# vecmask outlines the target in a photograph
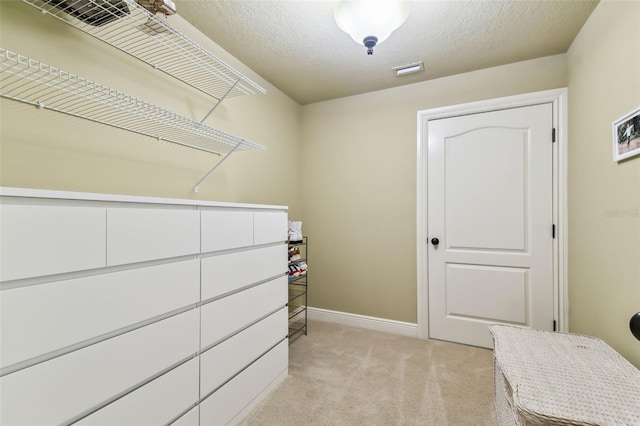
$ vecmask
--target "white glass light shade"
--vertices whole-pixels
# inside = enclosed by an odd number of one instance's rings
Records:
[[[377,38],[377,44],[381,43],[388,38],[390,34],[402,25],[408,17],[409,13],[409,4],[407,1],[395,0],[344,0],[338,4],[335,10],[335,19],[339,28],[349,35],[359,44],[363,44],[365,37],[373,36]]]

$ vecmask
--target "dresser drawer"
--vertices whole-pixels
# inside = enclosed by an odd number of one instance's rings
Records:
[[[199,253],[200,248],[200,211],[188,209],[125,208],[108,208],[107,213],[107,262],[108,266],[181,256]]]
[[[71,206],[15,205],[2,204],[0,208],[0,279],[4,281],[104,267],[105,257],[106,210],[102,208]]]
[[[14,425],[33,424],[59,424],[103,402],[195,353],[198,345],[198,313],[195,309],[48,361],[7,375],[0,379],[0,424]]]
[[[283,373],[287,372],[288,360],[288,342],[285,340],[263,356],[241,373],[214,393],[200,404],[200,425],[225,425],[233,421],[239,420],[238,414],[247,414],[243,412],[251,402]]]
[[[287,262],[287,247],[283,245],[274,246],[215,256],[202,258],[202,300],[206,300],[260,281],[285,273]]]
[[[199,262],[195,260],[186,261],[55,282],[40,285],[4,290],[0,298],[0,328],[2,335],[0,358],[3,367],[154,317],[199,302]]]
[[[117,400],[77,423],[83,425],[126,426],[161,425],[166,424],[191,405],[195,404],[199,400],[198,385],[198,359],[194,358],[186,363],[170,371],[131,393]]]
[[[212,348],[201,355],[201,376],[200,385],[201,395],[205,395],[221,385],[263,354],[281,340],[285,338],[288,332],[287,309],[283,308],[273,314]]]
[[[200,407],[198,405],[190,410],[170,425],[177,426],[199,426]]]
[[[201,210],[201,248],[203,253],[249,246],[253,245],[253,213],[250,211],[232,210]]]
[[[278,242],[284,242],[288,240],[288,216],[286,212],[279,211],[275,212],[266,211],[264,212],[254,212],[254,244],[257,245]]]
[[[281,307],[287,303],[287,278],[283,276],[276,279],[237,293],[219,300],[201,306],[201,347],[203,348],[220,340],[236,332],[251,323]]]

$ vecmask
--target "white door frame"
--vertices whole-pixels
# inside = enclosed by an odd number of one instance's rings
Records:
[[[556,131],[556,141],[553,146],[553,220],[556,227],[556,237],[553,244],[554,260],[554,318],[557,322],[557,331],[568,331],[567,244],[568,238],[567,217],[567,88],[562,88],[482,101],[418,111],[417,118],[417,265],[417,318],[418,338],[425,339],[429,338],[428,307],[428,258],[427,199],[426,195],[427,185],[428,145],[428,121],[469,114],[547,103],[553,103],[553,126]]]

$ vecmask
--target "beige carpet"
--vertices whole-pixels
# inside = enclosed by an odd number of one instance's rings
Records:
[[[243,426],[260,425],[271,426],[298,425],[496,425],[493,406],[492,351],[439,341],[426,341],[389,334],[319,322],[310,322],[308,335],[296,339],[290,346],[289,377],[244,419]]]

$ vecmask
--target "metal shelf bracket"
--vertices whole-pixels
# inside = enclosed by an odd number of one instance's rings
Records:
[[[200,122],[202,124],[215,110],[223,101],[233,90],[241,80],[243,78],[238,78],[233,85],[231,85],[227,92],[219,99],[217,99],[217,101],[209,112],[204,116]]]
[[[226,160],[227,160],[232,153],[238,148],[241,146],[243,142],[241,141],[222,158],[197,182],[194,187],[194,192],[197,193],[199,192],[199,185],[215,170]]]

